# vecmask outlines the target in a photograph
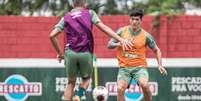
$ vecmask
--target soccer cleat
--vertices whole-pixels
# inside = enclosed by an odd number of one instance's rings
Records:
[[[78,91],[75,91],[75,94],[73,98],[73,101],[86,101],[87,97],[86,99],[86,90],[80,87]]]

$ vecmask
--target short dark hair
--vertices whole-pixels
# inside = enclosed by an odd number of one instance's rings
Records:
[[[141,20],[142,18],[144,14],[143,15],[144,11],[142,9],[134,8],[130,13],[130,17],[135,16],[140,16]]]
[[[79,5],[80,6],[85,4],[86,2],[86,0],[73,0],[74,5]]]

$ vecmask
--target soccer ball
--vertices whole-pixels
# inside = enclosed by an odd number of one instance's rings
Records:
[[[107,101],[108,97],[108,90],[103,86],[96,86],[98,87],[94,88],[93,93],[93,97],[94,101]]]

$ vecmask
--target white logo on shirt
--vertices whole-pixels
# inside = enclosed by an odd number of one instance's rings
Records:
[[[74,19],[81,16],[81,12],[80,11],[76,11],[76,12],[71,13],[72,18]]]

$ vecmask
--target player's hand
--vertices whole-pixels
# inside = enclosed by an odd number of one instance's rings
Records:
[[[161,74],[163,75],[167,75],[168,74],[166,70],[163,66],[159,65],[158,68]]]
[[[59,62],[60,64],[63,59],[64,59],[64,55],[63,54],[59,54],[58,56],[57,54],[57,58]]]
[[[121,47],[122,45],[123,50],[128,50],[132,49],[133,44],[131,40],[127,40],[123,39],[120,41]]]

